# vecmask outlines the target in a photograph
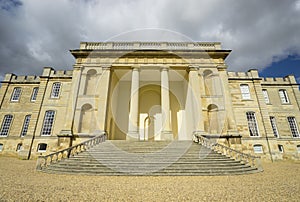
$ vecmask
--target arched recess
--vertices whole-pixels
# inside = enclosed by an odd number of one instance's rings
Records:
[[[95,126],[95,122],[94,117],[93,115],[94,111],[91,104],[84,104],[81,108],[80,118],[79,127],[79,132],[82,133],[89,133],[94,131]]]
[[[87,71],[86,80],[85,89],[84,94],[87,95],[94,95],[95,93],[97,81],[97,71],[95,69],[91,69]]]
[[[205,125],[205,130],[207,133],[214,134],[219,134],[220,132],[220,123],[218,114],[219,110],[217,105],[213,104],[209,104],[207,108],[207,121]]]

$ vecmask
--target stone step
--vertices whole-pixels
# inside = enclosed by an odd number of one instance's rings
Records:
[[[257,173],[257,169],[251,167],[240,162],[229,158],[202,146],[188,141],[174,141],[170,142],[164,141],[153,142],[133,141],[106,141],[80,154],[50,165],[42,171],[52,173],[68,173],[92,175],[213,175],[236,174]]]

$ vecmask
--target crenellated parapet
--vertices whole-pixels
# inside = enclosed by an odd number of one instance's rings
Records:
[[[254,80],[261,79],[258,74],[258,70],[254,69],[253,69],[246,72],[229,72],[227,73],[228,77],[228,79],[237,80]]]

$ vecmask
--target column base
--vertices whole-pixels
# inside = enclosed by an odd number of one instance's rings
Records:
[[[173,135],[172,131],[162,131],[161,134],[161,140],[173,140],[174,138],[173,139]]]
[[[130,131],[132,132],[128,132],[126,136],[126,140],[133,141],[139,141],[140,139],[139,133],[136,131]]]

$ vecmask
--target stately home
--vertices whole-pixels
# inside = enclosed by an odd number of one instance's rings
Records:
[[[71,71],[57,71],[50,67],[45,67],[41,76],[18,76],[10,73],[6,75],[2,83],[0,94],[0,155],[17,155],[23,158],[30,158],[51,153],[81,142],[100,134],[106,133],[108,140],[138,140],[143,141],[188,140],[192,141],[196,135],[200,135],[241,151],[259,156],[266,160],[287,159],[300,159],[300,136],[299,132],[300,110],[300,92],[294,76],[290,75],[283,78],[261,78],[255,69],[244,72],[228,72],[225,60],[231,51],[222,49],[220,43],[184,42],[108,42],[90,43],[82,42],[79,49],[69,51],[77,59]]]

